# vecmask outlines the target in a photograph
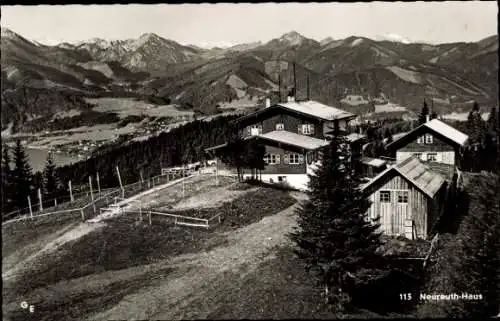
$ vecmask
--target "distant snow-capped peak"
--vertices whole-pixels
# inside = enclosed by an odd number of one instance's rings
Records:
[[[279,40],[282,41],[288,42],[291,45],[299,45],[304,41],[302,40],[307,39],[296,31],[292,31],[288,33],[287,33],[282,36],[281,36]]]
[[[375,39],[381,41],[385,40],[389,41],[398,42],[405,44],[409,44],[413,42],[409,39],[403,36],[394,33],[390,33],[382,36],[378,35]]]

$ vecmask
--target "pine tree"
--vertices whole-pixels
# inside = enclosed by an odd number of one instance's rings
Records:
[[[424,98],[424,103],[420,114],[419,117],[418,122],[419,120],[419,124],[422,124],[426,122],[427,120],[427,115],[429,115],[429,108]]]
[[[56,167],[54,163],[53,158],[50,152],[47,157],[47,161],[43,173],[43,193],[46,199],[50,199],[54,198],[58,196],[58,192],[60,189],[60,185],[56,176]]]
[[[18,208],[22,208],[26,207],[27,202],[27,198],[30,194],[32,189],[32,170],[28,162],[27,156],[24,149],[21,144],[20,140],[17,140],[13,155],[14,159],[13,180],[13,186],[12,188],[15,192],[14,203]]]
[[[309,175],[309,199],[302,203],[298,211],[298,226],[291,235],[291,239],[295,242],[297,256],[304,261],[307,270],[314,270],[320,284],[324,290],[325,303],[334,307],[337,312],[342,312],[345,302],[349,300],[349,290],[346,285],[346,281],[351,277],[355,277],[365,269],[370,269],[378,260],[375,251],[381,244],[380,235],[376,231],[379,226],[377,222],[371,222],[366,219],[366,212],[371,204],[359,188],[361,181],[360,176],[352,171],[345,137],[337,135],[324,150],[320,165],[313,175]]]
[[[11,160],[8,147],[6,144],[2,144],[2,153],[1,166],[2,192],[1,190],[2,212],[4,213],[10,209],[11,202],[12,198],[12,171],[10,165]]]

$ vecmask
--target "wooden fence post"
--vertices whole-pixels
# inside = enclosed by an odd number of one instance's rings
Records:
[[[122,198],[124,198],[124,191],[122,183],[121,177],[118,166],[116,166],[116,169],[119,181],[120,187],[122,191]]]
[[[70,195],[70,202],[73,202],[74,200],[73,194],[72,191],[71,179],[68,183]]]
[[[149,225],[152,225],[152,220],[151,215],[152,217],[151,211],[150,209],[149,214]]]
[[[144,181],[143,177],[143,173],[141,169],[140,173],[141,187],[143,185]]]
[[[218,161],[216,158],[216,167],[215,174],[216,186],[218,186]]]
[[[55,198],[54,201],[54,206],[57,206],[57,198]]]
[[[139,203],[139,209],[140,219],[141,223],[143,221],[142,212],[142,202]]]
[[[98,190],[99,198],[101,195],[100,180],[99,173],[97,171],[96,177]]]
[[[92,186],[92,180],[90,175],[89,177],[89,184],[91,197],[91,201],[93,205],[93,210],[95,216],[96,213],[96,209],[94,201],[93,191]]]
[[[152,188],[151,187],[151,183],[149,179],[148,181],[148,189]]]
[[[33,215],[31,201],[30,196],[27,196],[29,208],[30,214],[30,218],[33,219]]]
[[[81,211],[82,221],[85,221],[85,218],[83,208],[81,208],[80,211]]]
[[[39,187],[38,191],[39,207],[39,211],[41,212],[43,211],[42,198],[41,190]]]

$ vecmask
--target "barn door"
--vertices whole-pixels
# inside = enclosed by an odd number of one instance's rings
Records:
[[[400,234],[405,234],[405,224],[406,220],[410,218],[409,195],[409,190],[398,190],[395,194],[395,205],[396,209],[395,213],[396,219],[396,224],[395,229],[398,229],[393,233]]]
[[[383,228],[383,232],[387,235],[392,235],[393,226],[393,198],[394,192],[390,190],[379,190],[380,218],[380,223]]]

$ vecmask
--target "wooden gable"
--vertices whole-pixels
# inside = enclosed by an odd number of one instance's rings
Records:
[[[407,150],[416,151],[420,150],[425,151],[455,151],[459,150],[461,146],[454,141],[447,137],[435,131],[428,127],[424,126],[421,126],[408,133],[397,140],[387,145],[386,148],[391,152],[395,152],[399,150]],[[420,137],[425,137],[426,133],[432,135],[433,139],[433,144],[424,144],[426,143],[418,144],[417,141]]]

